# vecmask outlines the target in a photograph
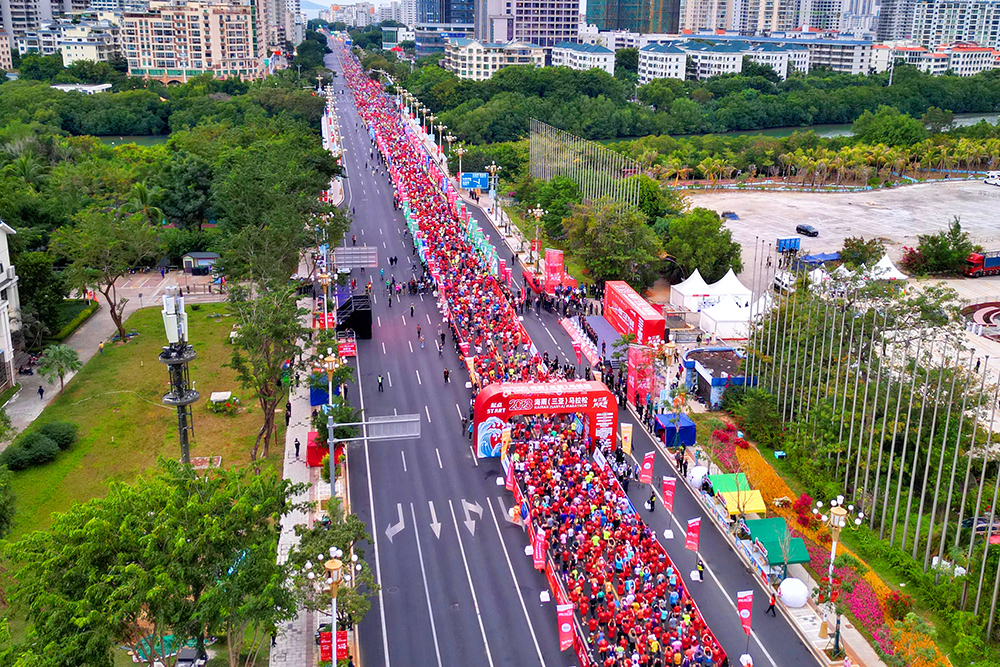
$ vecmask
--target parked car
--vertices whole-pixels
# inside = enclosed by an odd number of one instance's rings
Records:
[[[965,519],[962,523],[963,528],[969,529],[973,529],[975,534],[979,535],[983,535],[989,532],[995,534],[1000,534],[1000,518],[994,517],[992,524],[992,529],[990,529],[990,516],[977,516],[979,517]]]
[[[796,232],[800,234],[804,235],[808,237],[818,237],[819,233],[817,229],[811,225],[807,224],[799,224],[796,228]]]

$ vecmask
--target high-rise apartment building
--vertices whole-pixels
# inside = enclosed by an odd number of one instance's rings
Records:
[[[589,0],[586,9],[586,23],[595,25],[601,30],[622,30],[643,33],[678,33],[680,26],[680,16],[681,0]]]
[[[43,21],[50,21],[55,18],[75,12],[84,12],[88,6],[88,0],[0,0],[0,28],[9,35],[12,41],[30,31],[39,30]]]
[[[413,28],[417,22],[417,0],[401,0],[400,5],[400,16],[398,20],[409,28]]]
[[[267,46],[259,31],[257,9],[254,5],[191,0],[178,4],[153,0],[147,12],[125,12],[122,21],[122,45],[124,55],[128,62],[130,75],[157,79],[166,82],[182,82],[193,76],[209,73],[218,78],[254,79],[263,75]]]
[[[738,32],[743,35],[760,35],[772,32],[793,30],[799,27],[804,16],[811,13],[813,4],[836,2],[841,0],[687,0],[680,24],[681,29],[694,32],[706,30],[718,30]],[[824,11],[826,7],[820,6],[817,11]]]
[[[497,42],[515,40],[547,47],[566,41],[576,42],[579,28],[579,0],[480,0],[476,16],[476,35],[478,39]]]
[[[13,69],[12,60],[11,42],[8,34],[4,32],[0,31],[0,70],[9,71]]]
[[[916,0],[881,0],[876,27],[876,36],[879,41],[910,39],[913,34],[914,12],[917,4]],[[958,4],[969,4],[967,3],[954,3]]]
[[[983,47],[1000,48],[1000,0],[922,0],[914,4],[911,38],[924,47],[934,49],[943,44],[949,44],[957,42],[974,42]]]

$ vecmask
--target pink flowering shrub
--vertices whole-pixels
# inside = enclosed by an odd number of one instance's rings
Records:
[[[715,429],[711,436],[721,443],[729,443],[731,438],[730,433],[721,429]]]
[[[739,463],[736,456],[734,443],[728,442],[723,444],[716,449],[717,460],[720,467],[727,473],[735,473],[739,468]]]

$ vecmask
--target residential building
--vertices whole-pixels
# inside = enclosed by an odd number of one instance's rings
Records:
[[[332,5],[333,21],[345,22],[349,27],[357,27],[362,28],[377,22],[376,8],[371,2],[363,2],[350,5]]]
[[[15,268],[11,263],[8,237],[17,233],[0,219],[0,392],[14,385],[16,379],[14,362],[15,354],[12,333],[20,329],[20,305],[18,289],[18,278]]]
[[[578,20],[580,5],[578,0],[479,0],[476,7],[475,23],[476,27],[475,35],[478,40],[492,42],[523,41],[549,48],[561,42],[574,42],[578,40],[579,24]]]
[[[587,70],[595,68],[603,70],[609,74],[613,75],[615,66],[615,53],[604,46],[589,44],[581,44],[569,42],[561,42],[553,47],[551,51],[551,65],[568,67],[575,70]]]
[[[876,28],[876,37],[879,41],[911,39],[913,33],[916,5],[921,4],[914,0],[881,0]],[[963,3],[946,3],[957,5]]]
[[[444,53],[447,42],[451,40],[471,38],[475,37],[473,24],[451,24],[429,23],[418,23],[414,29],[415,39],[415,50],[417,58],[437,53]]]
[[[644,85],[655,79],[662,78],[671,78],[683,80],[686,78],[686,67],[687,53],[673,44],[650,43],[639,50],[638,71],[638,80],[640,85]]]
[[[382,50],[390,50],[405,41],[415,41],[415,32],[409,28],[391,27],[382,27]]]
[[[64,27],[59,47],[62,57],[64,67],[68,67],[78,61],[85,61],[105,62],[116,53],[120,52],[120,27],[109,21],[104,20],[94,23],[86,21]]]
[[[871,69],[877,72],[887,71],[892,63],[905,63],[933,75],[940,75],[949,72],[957,76],[973,76],[982,72],[998,68],[998,52],[992,48],[980,46],[974,43],[962,43],[942,45],[933,51],[921,46],[909,44],[894,44],[888,43],[875,45],[872,50]]]
[[[401,3],[397,0],[392,0],[392,1],[377,8],[376,15],[376,22],[381,23],[387,21],[394,21],[399,22],[401,13]]]
[[[13,70],[12,59],[12,54],[10,36],[5,32],[0,31],[0,70],[5,72]]]
[[[400,15],[399,22],[412,29],[417,24],[417,0],[401,0],[400,5]]]
[[[869,41],[837,37],[833,33],[814,31],[778,31],[766,37],[758,36],[743,36],[736,34],[701,33],[687,36],[719,42],[724,41],[744,41],[753,45],[770,43],[792,48],[793,52],[789,56],[789,65],[794,69],[805,71],[817,66],[829,67],[837,72],[852,74],[867,74],[869,70],[873,43]],[[802,53],[803,48],[807,51],[807,55]]]
[[[254,79],[263,76],[267,51],[263,36],[259,34],[259,26],[253,5],[188,0],[183,4],[152,0],[148,12],[127,12],[123,14],[122,37],[123,52],[128,62],[130,75],[157,79],[166,82],[182,82],[193,76],[209,73],[218,78]]]
[[[974,42],[983,47],[1000,48],[1000,0],[921,0],[915,3],[912,24],[912,34],[905,36],[930,49],[936,49],[939,45],[960,42]],[[887,37],[883,39],[899,39],[902,37]]]
[[[17,38],[31,31],[39,30],[44,22],[68,15],[85,11],[88,7],[88,0],[0,0],[0,29],[11,37],[12,46]]]
[[[45,56],[53,55],[58,52],[64,28],[68,23],[57,19],[42,21],[37,29],[29,30],[17,36],[16,47],[21,56],[31,53],[39,54]]]
[[[148,10],[149,0],[90,0],[88,7],[91,11],[120,13],[126,11],[140,12]]]
[[[440,63],[442,67],[454,73],[461,78],[479,81],[486,80],[502,68],[513,65],[531,65],[542,68],[545,64],[545,53],[542,47],[524,42],[514,41],[503,43],[481,43],[477,39],[458,39],[448,40],[445,50],[445,56]]]
[[[680,25],[681,0],[588,0],[586,8],[586,23],[595,25],[601,30],[623,30],[644,33],[677,33]]]

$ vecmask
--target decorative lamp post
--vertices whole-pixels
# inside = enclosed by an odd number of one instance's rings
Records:
[[[319,275],[319,281],[321,286],[322,286],[324,294],[323,323],[323,329],[327,329],[328,321],[328,292],[331,281],[331,277],[325,271]],[[324,266],[325,270],[329,267]]]
[[[459,168],[458,172],[459,176],[459,179],[461,179],[462,169],[462,157],[467,151],[461,144],[456,148],[454,149],[454,153],[458,155],[459,159]]]
[[[328,575],[329,590],[331,595],[331,639],[333,652],[336,650],[337,608],[337,597],[338,589],[343,577],[343,562],[340,560],[343,556],[343,552],[339,549],[335,548],[331,548],[330,553],[331,558],[324,563],[324,568]]]
[[[334,472],[335,454],[335,441],[334,432],[335,426],[333,398],[333,377],[342,366],[343,362],[339,355],[335,355],[332,348],[327,348],[328,355],[323,360],[322,365],[328,377],[328,418],[327,422],[328,436],[330,491],[330,499],[328,503],[328,514],[330,509],[332,501],[335,496],[335,476]],[[345,459],[346,457],[346,446],[345,448]]]
[[[832,582],[837,545],[842,529],[848,526],[855,508],[854,504],[850,504],[844,507],[845,499],[844,495],[838,495],[836,499],[829,502],[830,508],[828,513],[823,513],[823,503],[818,501],[812,511],[814,515],[818,517],[821,522],[827,525],[832,537],[832,544],[828,574]],[[862,522],[865,515],[860,510],[853,520],[852,528],[856,529]]]
[[[540,219],[548,212],[541,208],[540,204],[537,204],[535,208],[529,211],[536,218],[536,224],[534,245],[535,259],[535,274],[539,272],[540,253],[539,238]]]
[[[500,171],[502,171],[502,167],[496,164],[493,160],[490,165],[486,166],[485,169],[489,175],[490,179],[489,187],[495,216],[498,222],[499,220],[499,211],[496,199],[498,187],[498,176]]]
[[[438,131],[438,145],[439,153],[443,151],[443,136],[444,136],[443,132],[446,127],[443,123],[438,123],[436,127]]]
[[[428,124],[425,132],[431,139],[433,145],[435,143],[434,128],[434,123],[438,118],[438,116],[431,113],[426,116],[426,120]]]
[[[444,135],[444,139],[448,144],[448,154],[451,155],[451,151],[452,143],[458,138],[449,132],[445,137]]]

